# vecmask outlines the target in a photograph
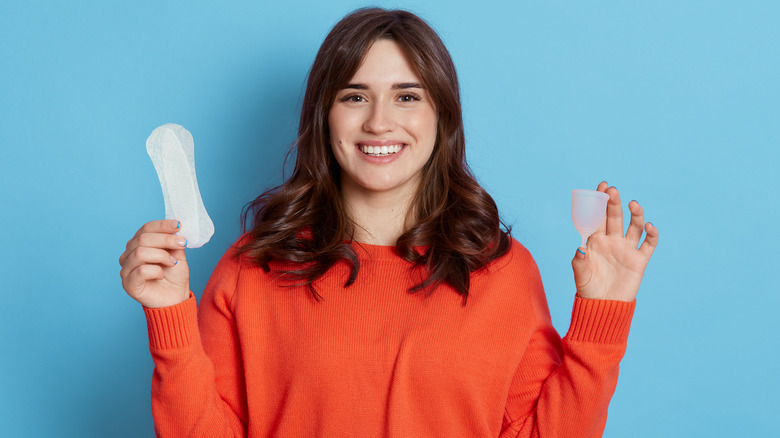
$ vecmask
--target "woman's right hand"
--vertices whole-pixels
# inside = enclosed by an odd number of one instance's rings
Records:
[[[187,243],[185,237],[174,235],[180,228],[180,222],[176,220],[159,220],[144,224],[127,244],[125,252],[118,258],[122,268],[120,272],[123,287],[129,296],[148,308],[168,307],[183,302],[189,297],[189,272],[184,249]]]

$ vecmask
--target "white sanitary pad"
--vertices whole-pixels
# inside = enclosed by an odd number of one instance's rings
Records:
[[[195,170],[194,155],[194,142],[191,133],[181,126],[176,124],[165,124],[153,130],[146,143],[146,148],[156,170],[162,189],[164,198],[166,219],[175,219],[181,221],[181,230],[177,234],[183,236],[187,239],[187,248],[199,248],[209,241],[214,232],[214,226],[205,209],[198,187]]]

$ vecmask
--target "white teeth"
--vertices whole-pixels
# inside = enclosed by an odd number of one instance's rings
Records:
[[[397,153],[404,147],[399,144],[398,145],[382,146],[373,146],[361,145],[360,148],[363,153],[376,156],[385,156]]]

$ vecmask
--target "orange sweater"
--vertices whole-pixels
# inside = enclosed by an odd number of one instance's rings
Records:
[[[552,325],[538,269],[528,251],[515,240],[509,254],[491,264],[486,270],[473,274],[467,305],[450,287],[441,287],[428,297],[406,292],[413,283],[408,263],[399,258],[392,247],[364,245],[357,247],[361,263],[357,282],[344,289],[348,268],[340,263],[315,284],[323,300],[317,303],[305,287],[283,287],[270,274],[242,259],[237,261],[232,247],[217,265],[197,309],[194,297],[176,306],[145,310],[155,368],[152,387],[152,405],[157,436],[344,437],[599,437],[605,425],[608,404],[617,382],[619,360],[623,357],[635,303],[576,298],[569,332],[562,341]]]

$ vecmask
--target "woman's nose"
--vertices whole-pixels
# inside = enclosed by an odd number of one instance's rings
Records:
[[[367,132],[378,134],[392,131],[395,124],[393,117],[392,109],[380,103],[373,103],[368,112],[367,117],[364,123],[363,129]]]

